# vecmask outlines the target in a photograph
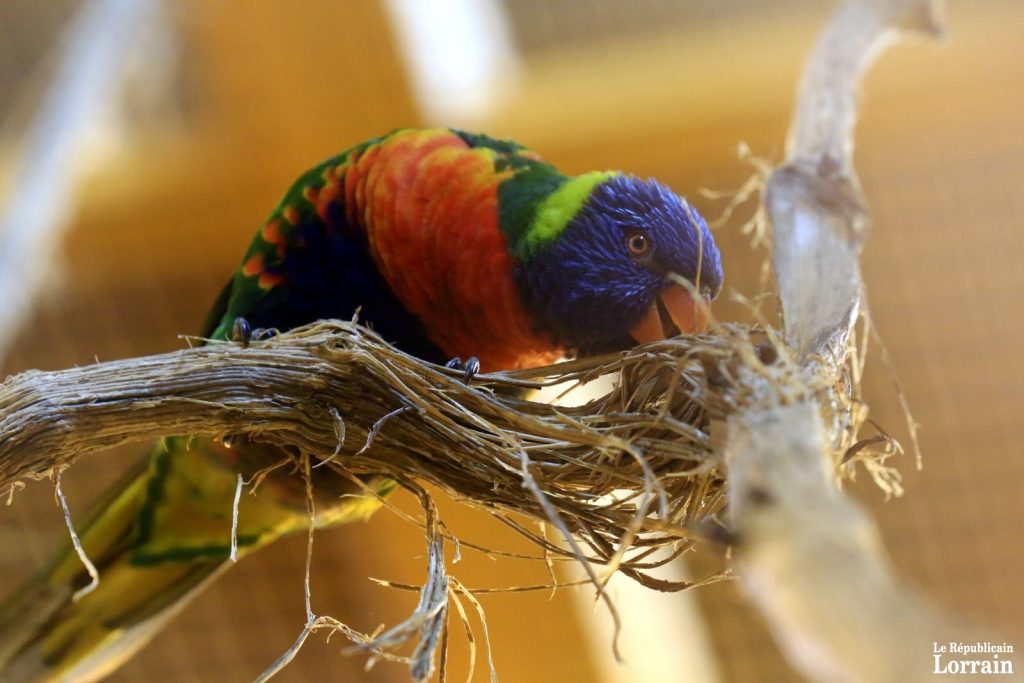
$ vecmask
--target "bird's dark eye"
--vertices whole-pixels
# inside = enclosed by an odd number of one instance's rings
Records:
[[[646,234],[639,232],[633,232],[627,236],[626,245],[630,253],[634,256],[638,257],[645,256],[650,250],[651,244],[651,240]]]

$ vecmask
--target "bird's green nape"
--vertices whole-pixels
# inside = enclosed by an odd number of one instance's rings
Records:
[[[621,173],[614,171],[596,171],[577,176],[567,176],[527,148],[513,141],[497,139],[481,134],[455,130],[456,134],[472,148],[490,152],[492,159],[494,176],[499,180],[497,191],[499,229],[507,240],[509,251],[521,259],[525,259],[557,238],[583,205],[595,186]]]
[[[521,255],[528,255],[557,238],[580,209],[596,185],[619,174],[612,171],[596,171],[567,179],[560,187],[539,203],[530,226],[518,247]]]
[[[511,174],[498,188],[500,229],[507,239],[510,251],[520,259],[525,260],[558,237],[583,205],[595,186],[619,174],[614,171],[596,171],[573,177],[564,175],[545,161],[528,159],[522,164],[510,168]]]

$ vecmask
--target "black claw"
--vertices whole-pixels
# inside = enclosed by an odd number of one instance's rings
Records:
[[[252,341],[262,341],[277,336],[280,332],[274,328],[259,328],[253,329],[249,321],[242,317],[236,317],[232,326],[231,340],[242,344],[243,348],[248,347]]]
[[[263,341],[279,335],[279,331],[275,328],[258,328],[252,331],[252,341]]]
[[[464,364],[460,357],[454,357],[444,364],[446,368],[463,371],[463,376],[464,382],[468,384],[472,379],[480,370],[480,363],[477,357],[470,357]]]
[[[478,358],[474,357],[470,357],[463,366],[464,372],[464,381],[467,385],[480,370],[480,363]]]
[[[248,346],[253,337],[253,332],[250,324],[244,317],[236,317],[232,326],[231,337],[233,342],[241,343],[244,348]]]

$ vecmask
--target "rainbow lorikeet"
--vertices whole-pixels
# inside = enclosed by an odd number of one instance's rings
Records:
[[[719,252],[702,218],[684,201],[662,185],[615,172],[593,172],[570,178],[516,143],[450,129],[401,129],[358,145],[302,174],[259,230],[240,265],[218,299],[202,332],[205,337],[228,340],[241,317],[254,327],[287,329],[324,318],[358,318],[397,346],[431,363],[475,356],[484,371],[541,365],[565,356],[615,350],[704,327],[707,303],[720,291],[723,277]],[[100,572],[99,586],[76,601],[71,596],[90,579],[69,545],[0,610],[0,680],[92,680],[104,676],[137,649],[228,564],[236,475],[248,476],[283,458],[273,446],[246,440],[229,445],[201,437],[167,437],[77,525],[81,542]],[[293,472],[272,471],[255,496],[243,496],[238,509],[237,542],[240,556],[308,525],[304,483]],[[314,470],[318,527],[366,518],[380,506],[376,498],[352,495],[352,484],[324,468]],[[694,291],[670,279],[672,272],[694,284]],[[394,486],[390,481],[372,482],[381,495]]]

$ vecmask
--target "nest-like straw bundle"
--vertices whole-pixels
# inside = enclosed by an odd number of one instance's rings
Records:
[[[725,491],[723,462],[712,442],[711,425],[725,419],[738,402],[750,404],[748,373],[773,377],[774,394],[791,390],[785,379],[796,369],[770,335],[738,325],[717,325],[714,335],[675,338],[617,354],[574,360],[543,368],[479,376],[466,383],[459,372],[426,364],[391,347],[371,331],[349,322],[325,321],[246,347],[230,342],[214,342],[170,354],[112,362],[54,372],[28,372],[8,379],[0,388],[0,487],[24,476],[43,476],[88,452],[157,434],[194,433],[230,440],[240,435],[281,445],[305,473],[313,456],[312,486],[319,468],[328,467],[362,485],[374,476],[392,479],[426,499],[421,483],[433,484],[459,500],[485,509],[541,546],[546,556],[581,559],[601,595],[608,576],[617,569],[655,590],[681,590],[694,584],[651,577],[645,571],[670,561],[703,539],[730,540],[715,517],[722,507]],[[445,586],[423,605],[401,639],[363,640],[370,650],[382,654],[434,619],[447,594],[443,562],[433,565],[431,581]],[[603,381],[606,393],[579,405],[561,406],[528,400],[528,390],[558,385],[570,389]],[[523,521],[522,515],[555,525],[567,542],[564,546]],[[428,539],[437,544],[443,536],[428,500]]]
[[[703,523],[720,509],[725,488],[720,458],[712,446],[709,424],[724,417],[737,397],[739,366],[779,364],[765,337],[739,325],[720,325],[715,335],[675,338],[617,354],[573,360],[548,367],[477,376],[467,385],[459,372],[426,364],[389,346],[374,333],[349,322],[325,321],[250,346],[220,341],[174,353],[51,372],[31,371],[8,379],[0,388],[0,488],[22,477],[45,476],[88,452],[161,433],[195,433],[231,440],[241,434],[285,446],[288,453],[313,455],[321,464],[351,477],[383,476],[415,489],[420,481],[438,486],[457,499],[489,510],[554,554],[581,556],[523,526],[515,512],[548,522],[585,540],[594,561],[614,565],[647,585],[663,589],[682,588],[644,575],[641,571],[668,560],[645,562],[652,549],[670,545],[679,553],[715,531]],[[529,390],[559,385],[567,391],[616,378],[610,391],[579,405],[555,405],[529,400]]]
[[[647,585],[670,587],[640,572],[655,564],[643,561],[653,549],[672,544],[681,552],[707,531],[700,523],[720,508],[724,479],[708,433],[711,410],[722,391],[706,383],[704,364],[710,355],[727,347],[722,337],[679,338],[618,355],[581,359],[543,368],[477,377],[467,388],[458,377],[420,363],[365,334],[360,346],[372,346],[368,355],[355,354],[344,362],[354,367],[346,393],[352,402],[336,406],[348,424],[371,425],[365,439],[358,425],[330,464],[351,473],[382,475],[407,484],[413,481],[433,483],[461,501],[485,508],[555,555],[570,552],[520,524],[513,512],[549,522],[586,541],[596,562],[612,563]],[[553,406],[519,397],[526,390],[561,385],[568,391],[606,380],[611,376],[617,379],[609,392],[578,405]],[[638,551],[634,557],[621,554],[630,547]],[[347,354],[344,342],[332,349]]]

